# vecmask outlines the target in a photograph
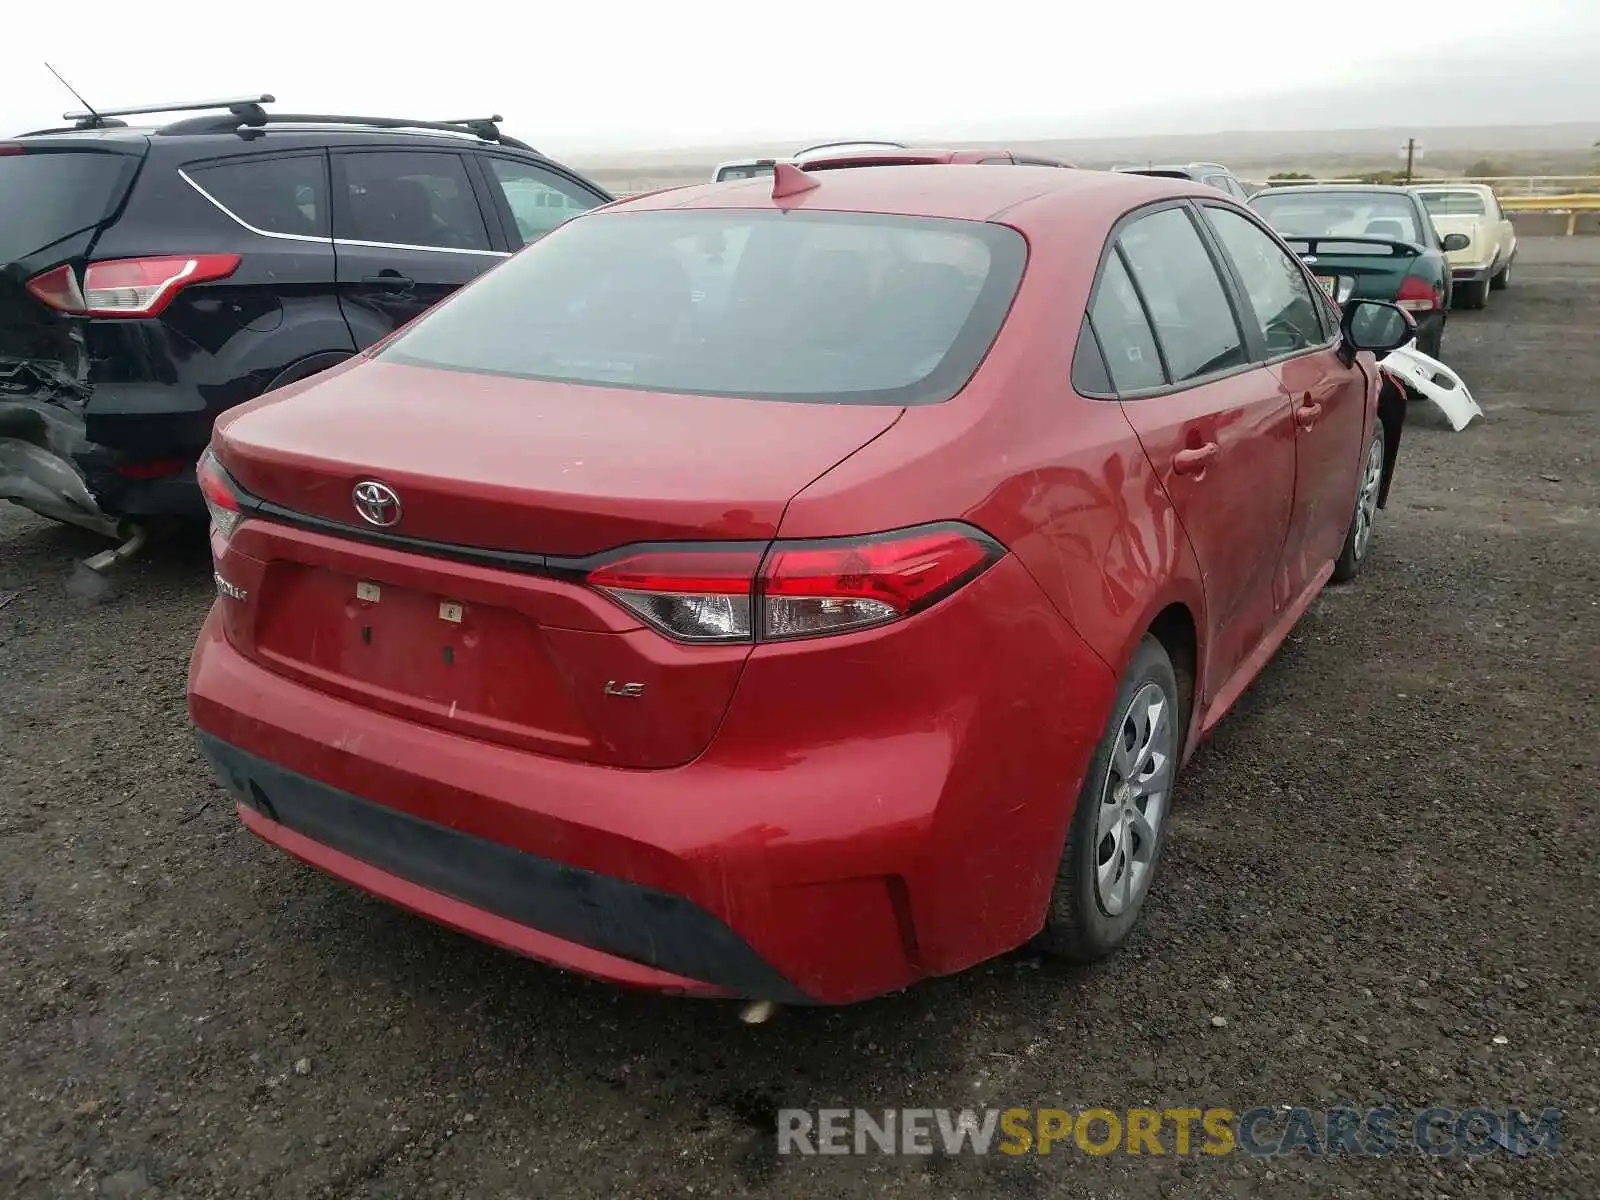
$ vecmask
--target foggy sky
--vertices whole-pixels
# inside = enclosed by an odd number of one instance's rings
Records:
[[[1157,133],[1600,121],[1600,0],[1456,0],[1444,5],[1402,5],[1390,0],[1323,0],[1319,3],[1151,0],[1044,5],[1037,0],[921,4],[820,0],[801,6],[746,0],[621,0],[589,5],[482,3],[334,6],[298,0],[232,8],[198,0],[147,0],[137,6],[90,0],[71,7],[13,5],[4,19],[8,69],[0,75],[0,135],[58,123],[63,110],[80,107],[42,67],[48,59],[97,107],[273,91],[282,110],[456,118],[503,113],[507,130],[557,154],[825,137],[1060,137]]]

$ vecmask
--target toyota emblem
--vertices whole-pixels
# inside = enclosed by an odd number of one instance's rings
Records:
[[[393,526],[399,521],[402,513],[401,501],[395,491],[381,482],[368,480],[357,483],[352,492],[354,506],[360,517],[371,525],[382,527]]]

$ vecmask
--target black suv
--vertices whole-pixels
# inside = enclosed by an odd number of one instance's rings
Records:
[[[0,141],[0,495],[46,516],[131,540],[162,519],[206,515],[193,470],[220,411],[305,377],[365,349],[498,261],[575,215],[612,199],[602,188],[499,131],[499,118],[440,122],[267,112],[270,95],[241,99],[64,116],[75,125]],[[159,127],[132,128],[118,116],[205,111]]]

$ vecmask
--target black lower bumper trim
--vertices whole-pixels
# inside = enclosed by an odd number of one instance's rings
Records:
[[[380,869],[493,914],[568,941],[746,996],[795,1004],[812,1003],[723,922],[682,897],[543,858],[449,828],[358,797],[289,771],[201,732],[201,750],[239,800],[276,823]]]

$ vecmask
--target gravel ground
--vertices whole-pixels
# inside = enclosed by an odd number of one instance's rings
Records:
[[[787,1012],[763,1027],[738,1025],[730,1006],[621,992],[560,974],[427,925],[303,868],[244,833],[192,748],[182,700],[187,653],[211,594],[203,545],[168,545],[126,571],[120,593],[96,608],[74,603],[64,582],[71,564],[99,543],[0,505],[0,615],[0,1193],[15,1196],[965,1196],[1593,1196],[1600,1193],[1600,1040],[1596,698],[1600,675],[1600,472],[1596,472],[1600,238],[1527,242],[1515,284],[1481,313],[1454,314],[1444,347],[1487,408],[1488,420],[1455,435],[1429,406],[1414,407],[1374,560],[1358,586],[1328,592],[1193,764],[1182,786],[1163,876],[1134,946],[1094,970],[1068,970],[1021,954],[851,1010]],[[1068,1144],[1043,1157],[779,1158],[773,1131],[778,1106],[1365,1106],[1386,1101],[1406,1111],[1438,1105],[1565,1109],[1560,1153],[1527,1158],[1091,1157]]]

